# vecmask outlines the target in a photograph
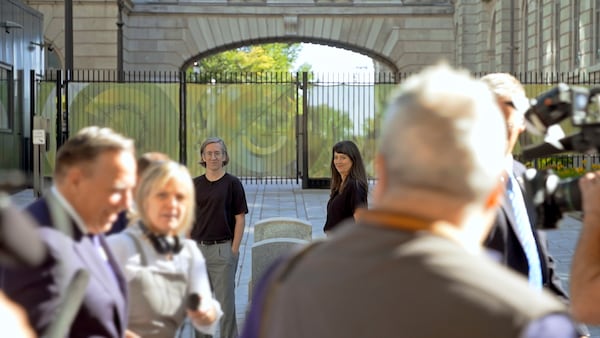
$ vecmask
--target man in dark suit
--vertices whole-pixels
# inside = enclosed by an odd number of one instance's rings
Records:
[[[7,295],[26,310],[30,323],[38,335],[46,335],[49,331],[56,330],[56,323],[63,321],[66,328],[65,335],[72,337],[126,337],[127,319],[127,289],[123,274],[105,242],[103,235],[117,218],[118,213],[130,205],[131,191],[136,179],[136,164],[133,142],[107,128],[90,127],[83,129],[76,135],[68,140],[58,151],[53,177],[54,185],[43,197],[25,208],[42,227],[38,230],[49,251],[49,258],[41,266],[34,268],[13,268],[5,270],[3,288]],[[90,277],[81,289],[81,298],[75,297],[78,289],[71,284],[75,277],[82,272]],[[73,313],[69,314],[69,306]]]
[[[512,152],[520,134],[525,131],[524,114],[529,105],[524,89],[520,82],[510,74],[502,73],[493,73],[480,78],[490,87],[496,98],[505,118],[508,138],[506,165],[506,180],[507,184],[506,193],[501,203],[496,219],[488,237],[485,242],[485,246],[496,251],[500,254],[500,262],[528,278],[530,286],[535,289],[547,288],[568,304],[568,295],[555,271],[555,262],[548,252],[544,231],[537,231],[534,225],[536,216],[533,203],[525,192],[522,177],[526,170],[525,165],[513,159]],[[581,325],[578,329],[579,333],[582,337],[589,336],[589,332],[585,326]]]

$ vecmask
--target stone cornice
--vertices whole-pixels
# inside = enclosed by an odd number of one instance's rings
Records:
[[[163,14],[194,15],[200,14],[231,15],[321,15],[325,13],[331,13],[337,15],[353,15],[360,16],[371,15],[375,16],[406,15],[425,15],[454,14],[454,6],[450,4],[404,5],[402,4],[394,5],[378,3],[323,3],[287,4],[286,5],[269,3],[210,3],[174,1],[159,1],[152,3],[135,3],[131,14],[141,14],[145,13],[154,14],[159,13]]]

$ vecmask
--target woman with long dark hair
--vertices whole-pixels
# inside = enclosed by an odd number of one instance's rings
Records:
[[[330,198],[327,205],[327,217],[324,230],[327,233],[339,225],[341,221],[348,219],[354,219],[358,209],[368,207],[368,182],[365,168],[363,160],[358,148],[354,142],[346,140],[338,142],[334,145],[332,150],[331,171],[331,189]]]

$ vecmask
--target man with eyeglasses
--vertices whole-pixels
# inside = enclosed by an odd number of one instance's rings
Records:
[[[522,85],[514,76],[504,73],[493,73],[480,78],[483,82],[487,84],[495,95],[499,106],[505,118],[508,138],[506,153],[506,192],[497,214],[494,224],[484,245],[500,254],[500,262],[524,276],[528,279],[530,287],[535,290],[548,289],[568,304],[568,296],[562,285],[560,278],[556,273],[554,259],[548,254],[545,233],[535,230],[535,213],[533,203],[525,192],[522,177],[526,170],[525,166],[513,158],[512,152],[520,134],[525,131],[524,114],[529,107],[529,103]],[[578,332],[582,338],[590,335],[586,326],[579,324]]]
[[[238,336],[235,305],[235,276],[238,262],[240,245],[244,231],[245,221],[245,215],[248,211],[244,188],[238,178],[226,172],[225,167],[229,162],[229,158],[226,146],[222,139],[215,137],[207,138],[202,144],[200,152],[201,158],[200,164],[206,168],[205,174],[194,178],[194,183],[196,199],[196,213],[195,220],[190,237],[196,241],[205,259],[210,281],[215,294],[215,298],[220,302],[224,313],[220,327],[220,336],[224,338],[233,338]],[[204,336],[197,332],[196,337]]]

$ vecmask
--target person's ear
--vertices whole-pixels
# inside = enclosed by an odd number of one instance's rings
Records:
[[[79,192],[79,189],[84,178],[84,173],[79,166],[72,166],[65,169],[63,174],[59,181],[62,193],[66,196],[78,196]]]
[[[78,166],[73,166],[69,168],[68,168],[66,172],[65,178],[68,183],[73,186],[78,186],[83,178],[84,174],[82,169]]]

